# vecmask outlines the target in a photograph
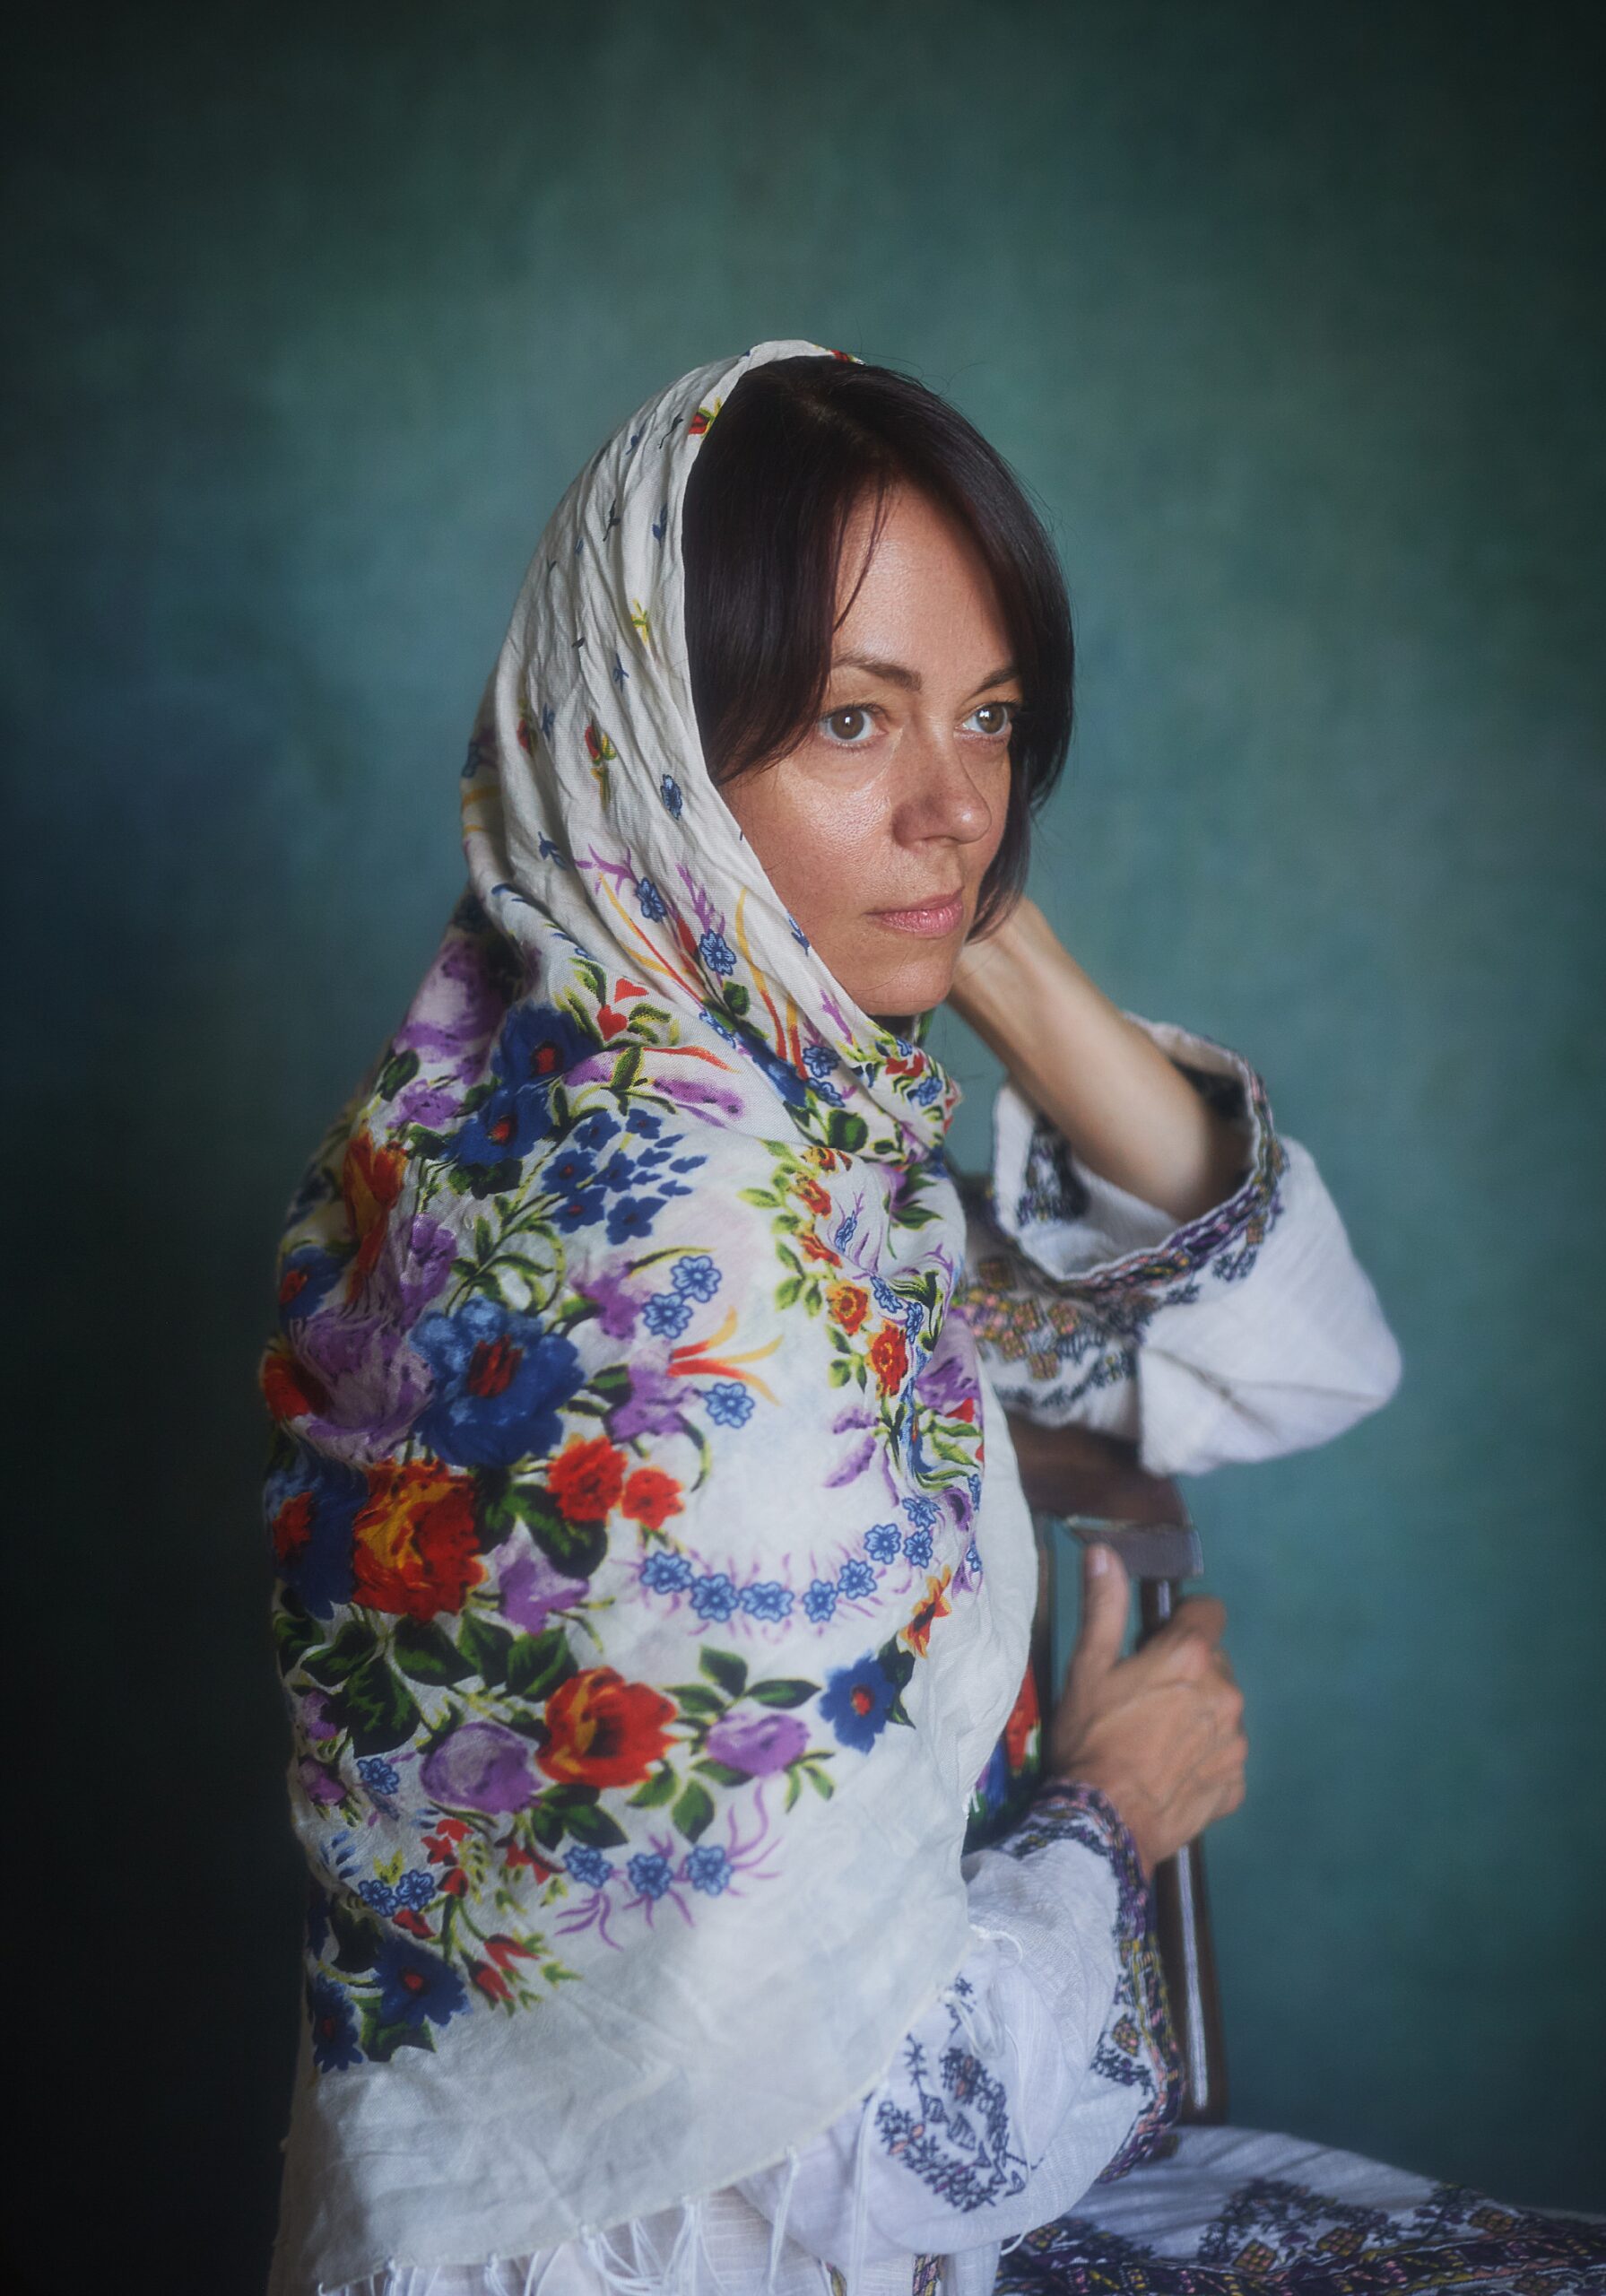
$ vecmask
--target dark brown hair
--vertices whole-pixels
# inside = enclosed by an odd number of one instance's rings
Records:
[[[690,682],[700,737],[716,784],[759,767],[790,750],[820,714],[829,676],[843,538],[856,504],[869,496],[876,536],[891,491],[901,482],[958,517],[971,537],[994,583],[1025,697],[1011,740],[1011,790],[1003,838],[982,886],[975,929],[983,930],[1003,916],[1026,879],[1031,814],[1055,786],[1072,734],[1074,653],[1070,608],[1056,554],[1042,523],[1009,466],[962,415],[920,383],[880,366],[811,354],[751,368],[739,379],[702,442],[689,477],[681,523]]]

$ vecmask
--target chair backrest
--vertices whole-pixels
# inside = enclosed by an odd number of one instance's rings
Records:
[[[1031,1655],[1045,1725],[1062,1685],[1068,1652],[1063,1647],[1060,1571],[1073,1542],[1064,1526],[1070,1518],[1104,1520],[1115,1525],[1186,1522],[1186,1514],[1175,1483],[1150,1474],[1138,1465],[1134,1446],[1080,1427],[1049,1428],[1011,1415],[1010,1428],[1038,1540],[1039,1585]],[[1154,1877],[1156,1935],[1184,2075],[1183,2121],[1221,2124],[1228,2113],[1225,2045],[1202,1843],[1195,1840],[1157,1868]],[[1177,1581],[1149,1579],[1140,1584],[1141,1640],[1163,1624],[1177,1598]]]

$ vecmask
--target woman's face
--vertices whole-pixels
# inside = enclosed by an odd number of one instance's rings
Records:
[[[975,914],[981,882],[1003,837],[1011,784],[1010,726],[1023,695],[991,579],[965,529],[925,496],[901,487],[891,495],[880,538],[851,605],[846,604],[867,550],[873,508],[862,501],[845,535],[833,660],[821,717],[791,752],[722,786],[721,793],[777,891],[834,976],[863,1010],[878,1016],[907,1016],[942,1002]]]

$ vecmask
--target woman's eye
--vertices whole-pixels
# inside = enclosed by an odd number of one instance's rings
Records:
[[[840,745],[861,746],[874,729],[874,721],[870,710],[863,706],[855,705],[841,708],[829,714],[821,722],[829,738]]]
[[[995,701],[981,705],[966,722],[976,725],[977,730],[985,735],[995,736],[1007,734],[1011,729],[1018,705],[1004,701]]]

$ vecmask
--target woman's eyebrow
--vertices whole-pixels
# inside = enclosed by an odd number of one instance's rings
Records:
[[[855,669],[910,691],[922,691],[923,680],[919,673],[903,665],[881,658],[853,653],[834,657],[832,670]],[[974,690],[973,693],[982,693],[994,687],[1018,679],[1018,671],[1013,664],[1005,664],[986,675]]]

